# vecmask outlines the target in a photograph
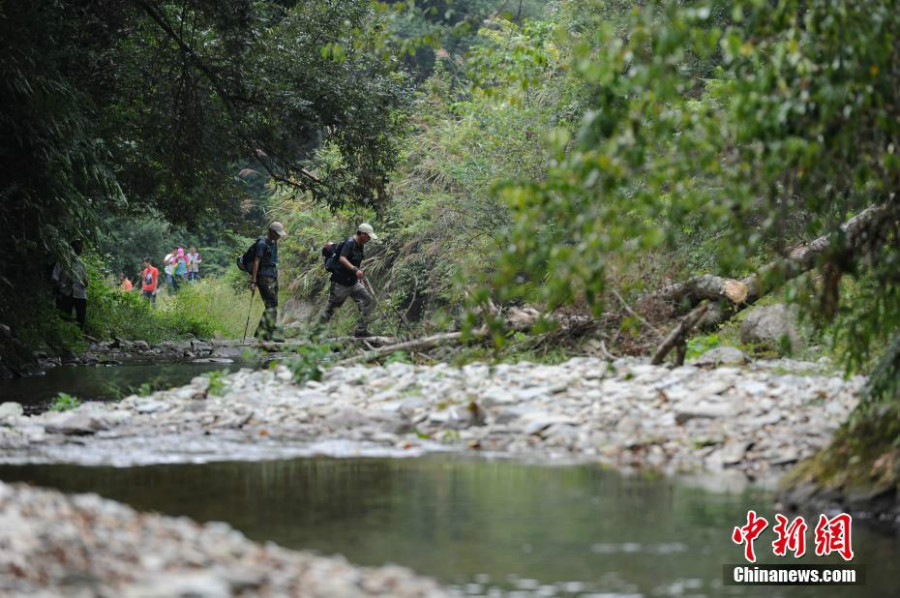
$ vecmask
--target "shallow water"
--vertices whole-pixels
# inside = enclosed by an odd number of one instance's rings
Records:
[[[61,366],[46,370],[42,375],[4,380],[0,379],[0,402],[12,401],[21,403],[28,414],[45,411],[60,391],[84,400],[115,400],[139,391],[142,385],[148,385],[145,389],[156,390],[187,384],[194,377],[208,372],[225,370],[235,371],[241,367],[241,363],[205,363],[157,361],[139,361],[107,366]]]
[[[130,468],[62,466],[0,466],[0,480],[30,482],[71,492],[93,491],[141,509],[191,517],[200,521],[225,520],[255,540],[276,542],[286,547],[343,554],[352,562],[369,566],[396,562],[474,595],[530,597],[569,596],[887,596],[900,594],[900,538],[895,534],[876,533],[855,521],[853,529],[854,564],[866,564],[867,585],[836,588],[785,586],[747,587],[723,586],[723,564],[742,562],[742,548],[730,542],[732,527],[744,524],[748,508],[773,520],[772,495],[753,488],[737,494],[711,492],[668,479],[628,477],[594,466],[553,467],[457,458],[433,457],[416,459],[300,459],[280,461],[153,466]],[[756,544],[762,562],[778,562],[771,554],[771,527]],[[803,561],[818,564],[840,561],[806,556]],[[812,547],[812,529],[806,541]]]

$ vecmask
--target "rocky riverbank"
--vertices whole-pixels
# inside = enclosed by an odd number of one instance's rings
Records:
[[[691,365],[674,369],[653,366],[639,360],[608,361],[580,357],[559,365],[516,364],[451,366],[415,366],[398,362],[382,367],[332,367],[322,381],[296,385],[288,368],[253,372],[246,369],[214,381],[200,376],[189,385],[145,397],[131,396],[116,404],[87,403],[70,412],[24,416],[11,404],[0,408],[0,463],[137,464],[275,458],[318,454],[414,456],[431,451],[465,451],[530,459],[565,461],[597,461],[623,468],[651,468],[668,473],[732,471],[750,480],[774,479],[788,467],[825,446],[856,403],[863,380],[826,373],[818,364],[783,360],[739,366]]]
[[[198,524],[188,519],[140,513],[126,506],[94,495],[65,495],[56,491],[0,483],[0,596],[38,596],[149,598],[169,597],[222,598],[237,596],[335,598],[359,598],[381,596],[401,598],[442,598],[449,595],[432,582],[395,565],[372,569],[353,566],[340,557],[325,557],[252,542],[225,523]]]

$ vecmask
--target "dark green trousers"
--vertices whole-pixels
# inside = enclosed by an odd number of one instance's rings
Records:
[[[257,328],[254,334],[255,338],[270,339],[275,331],[277,323],[278,289],[278,282],[276,277],[264,276],[261,275],[257,277],[257,287],[259,291],[260,297],[264,301],[265,308]]]

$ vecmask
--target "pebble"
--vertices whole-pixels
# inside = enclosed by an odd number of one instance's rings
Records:
[[[16,402],[5,402],[0,405],[0,419],[9,418],[15,418],[20,417],[25,413],[22,405]]]
[[[243,370],[221,377],[221,396],[210,394],[208,378],[198,377],[186,386],[143,397],[129,397],[118,403],[87,403],[67,414],[16,415],[0,428],[0,463],[67,463],[128,465],[292,457],[314,454],[408,455],[436,451],[482,452],[549,462],[592,461],[625,468],[642,467],[667,473],[733,470],[751,479],[782,474],[790,465],[824,447],[858,402],[864,377],[846,379],[823,370],[823,364],[788,360],[756,361],[746,366],[666,368],[628,357],[611,364],[600,359],[580,357],[555,366],[531,363],[416,366],[399,362],[381,366],[332,367],[320,381],[296,385],[285,367],[259,371]],[[18,413],[17,408],[2,405],[0,413]]]
[[[140,513],[129,507],[93,494],[67,495],[54,490],[32,488],[23,484],[8,485],[0,482],[0,585],[0,596],[49,596],[145,598],[235,598],[239,596],[333,598],[449,598],[450,594],[431,581],[395,564],[375,569],[353,566],[340,556],[325,557],[251,541],[225,523],[198,524],[188,519]]]

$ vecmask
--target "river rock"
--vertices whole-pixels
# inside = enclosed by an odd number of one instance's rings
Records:
[[[90,435],[102,430],[106,430],[110,427],[108,422],[103,419],[84,414],[72,414],[58,422],[49,424],[45,427],[47,432],[72,436],[83,435]]]
[[[756,345],[783,353],[787,350],[792,352],[798,349],[801,343],[797,328],[796,308],[789,308],[784,304],[776,304],[771,306],[759,307],[751,310],[742,324],[740,332],[740,339],[742,343]]]
[[[857,403],[864,379],[824,374],[816,364],[791,360],[758,360],[745,367],[719,367],[711,371],[692,365],[671,369],[634,358],[617,359],[613,367],[596,358],[580,357],[558,365],[524,363],[417,366],[408,364],[327,368],[321,381],[296,384],[283,369],[254,371],[246,369],[218,378],[227,393],[198,400],[210,379],[197,377],[190,385],[109,404],[86,404],[71,414],[49,413],[17,418],[15,426],[0,426],[0,462],[59,462],[124,465],[222,460],[279,459],[315,454],[375,456],[416,455],[434,451],[482,451],[534,460],[580,459],[629,468],[645,467],[674,473],[727,467],[748,476],[777,475],[790,465],[784,457],[803,459],[824,446]],[[26,429],[59,429],[64,419],[76,413],[100,419],[113,428],[95,436],[72,437],[53,432],[37,452]],[[784,449],[794,447],[796,457]]]
[[[555,425],[575,425],[579,422],[573,418],[541,411],[537,412],[529,412],[522,415],[520,419],[524,424],[523,432],[527,435],[533,435],[538,434],[548,427]]]
[[[745,365],[752,361],[750,357],[735,347],[724,346],[711,349],[689,363],[692,365],[700,367],[717,367],[723,365]]]
[[[234,359],[229,358],[225,357],[207,357],[203,358],[198,358],[190,359],[191,363],[206,363],[229,364],[234,363]]]
[[[136,411],[141,414],[150,414],[170,409],[170,405],[162,401],[150,399],[143,399],[135,402]]]
[[[747,451],[752,445],[752,441],[732,441],[725,444],[725,445],[719,452],[722,464],[728,466],[740,463]]]
[[[293,297],[285,301],[284,305],[280,310],[279,316],[282,323],[287,324],[301,323],[308,321],[314,310],[314,305],[308,302]]]
[[[175,598],[229,598],[233,596],[230,585],[227,580],[211,571],[200,571],[196,572],[185,572],[175,575],[165,575],[153,578],[128,588],[122,595],[123,598],[158,598],[163,596]]]
[[[7,596],[54,596],[152,598],[231,598],[241,596],[314,596],[318,598],[448,598],[450,594],[433,582],[400,567],[363,568],[352,565],[340,556],[327,557],[284,549],[272,543],[260,544],[251,541],[224,523],[201,525],[187,519],[139,513],[129,507],[91,494],[65,495],[57,491],[0,483],[0,564],[0,594]]]
[[[483,396],[482,394],[481,402],[484,406],[489,407],[500,405],[507,405],[519,402],[520,398],[515,395],[507,389],[495,388],[491,388]]]
[[[16,402],[5,402],[0,405],[0,419],[21,417],[24,413],[22,405]]]
[[[675,410],[675,421],[677,425],[682,425],[693,419],[710,419],[728,417],[732,414],[732,409],[729,405],[706,403],[691,403],[678,406]]]
[[[521,331],[526,331],[532,328],[540,317],[540,312],[532,306],[528,305],[518,307],[512,307],[507,311],[506,320],[508,325],[512,330]]]
[[[194,340],[190,342],[191,350],[196,354],[209,354],[213,352],[213,346],[209,343],[204,341]]]

